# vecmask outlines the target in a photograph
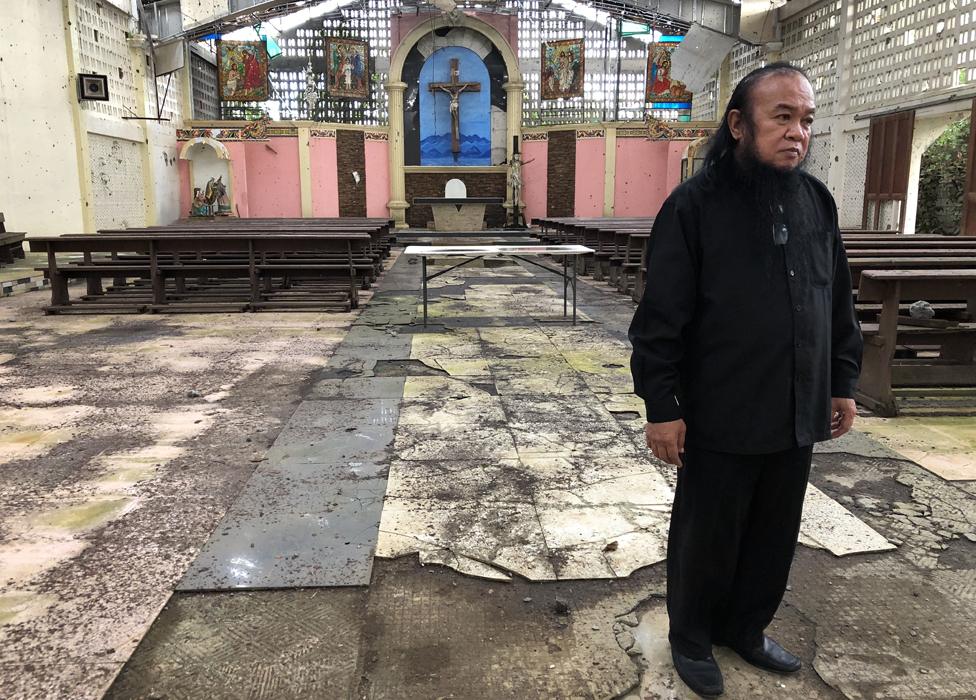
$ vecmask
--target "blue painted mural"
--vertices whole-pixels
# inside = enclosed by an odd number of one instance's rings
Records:
[[[491,114],[489,72],[479,56],[469,49],[458,47],[448,47],[435,51],[425,62],[420,74],[420,165],[457,165],[478,166],[491,165]],[[459,154],[452,153],[452,137],[451,94],[443,89],[431,90],[430,83],[452,83],[452,59],[457,59],[459,71],[453,82],[478,83],[478,92],[471,88],[460,90],[457,96],[459,121]]]

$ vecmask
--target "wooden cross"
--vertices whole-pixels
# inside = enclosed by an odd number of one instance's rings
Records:
[[[440,90],[449,94],[451,98],[450,109],[452,128],[452,153],[456,154],[460,153],[459,96],[463,91],[480,92],[480,83],[474,82],[459,82],[459,60],[455,58],[450,61],[451,73],[451,81],[447,83],[429,83],[429,89],[433,94]]]

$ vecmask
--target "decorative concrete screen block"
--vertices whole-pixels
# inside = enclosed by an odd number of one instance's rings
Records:
[[[467,192],[465,184],[459,179],[455,178],[448,181],[445,186],[444,196],[447,198],[467,198]]]
[[[761,67],[766,64],[766,58],[762,47],[745,44],[738,44],[733,49],[730,55],[730,69],[731,85],[736,85],[749,73],[753,70]]]
[[[717,77],[714,77],[706,83],[703,89],[693,94],[692,103],[692,121],[708,121],[717,120],[717,100],[718,82]]]
[[[217,72],[214,64],[195,53],[191,53],[192,88],[193,92],[193,119],[220,119],[219,102],[217,91]]]
[[[856,131],[846,132],[843,143],[847,151],[847,156],[841,197],[838,203],[839,209],[839,222],[841,227],[850,228],[858,228],[862,226],[864,191],[868,154],[869,128],[864,128]]]
[[[141,227],[146,225],[146,205],[141,150],[141,145],[135,142],[89,133],[90,161],[94,211],[94,221],[97,228]]]
[[[78,37],[79,64],[83,71],[108,76],[110,100],[105,102],[86,101],[81,107],[86,110],[117,117],[130,116],[141,112],[142,106],[137,104],[137,77],[134,73],[126,34],[130,27],[130,18],[126,13],[113,6],[93,0],[78,0],[76,5],[78,21],[77,33]]]
[[[853,18],[850,107],[856,109],[903,103],[911,98],[964,86],[969,82],[976,61],[971,44],[975,16],[967,2],[960,3],[959,9],[943,0],[906,0],[893,4],[885,0],[860,0],[853,4]]]
[[[818,117],[833,114],[837,79],[836,70],[839,30],[842,16],[840,0],[832,0],[812,6],[807,10],[790,17],[783,24],[783,58],[807,71],[815,91]]]
[[[596,10],[598,19],[569,11],[566,6],[591,9],[583,3],[553,3],[542,0],[521,0],[518,11],[533,20],[518,22],[518,47],[524,84],[523,101],[523,126],[603,122],[616,118],[622,120],[642,120],[646,114],[661,119],[677,119],[679,110],[649,109],[644,100],[647,44],[637,36],[623,39],[618,58],[617,39],[607,42],[607,26],[610,20],[602,11]],[[539,51],[541,43],[571,38],[583,38],[585,45],[585,71],[583,96],[551,101],[541,101]]]

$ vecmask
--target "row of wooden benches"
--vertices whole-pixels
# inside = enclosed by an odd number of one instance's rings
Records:
[[[23,259],[25,256],[23,244],[26,234],[18,232],[10,232],[6,231],[4,214],[0,212],[0,265],[7,263],[12,263],[17,259]]]
[[[51,282],[52,298],[47,313],[84,312],[309,309],[346,310],[358,306],[359,289],[368,289],[377,278],[391,247],[391,221],[384,219],[221,219],[181,221],[168,226],[101,231],[95,234],[30,237],[31,250],[46,252],[48,265],[42,269]],[[69,282],[78,279],[87,281],[86,293],[76,300],[69,297]],[[112,279],[111,287],[103,287],[104,279]]]
[[[883,415],[895,415],[897,408],[893,387],[976,386],[976,237],[906,236],[883,231],[845,230],[843,234],[853,280],[856,306],[865,337],[864,366],[858,392],[859,401]],[[537,219],[538,237],[547,243],[578,243],[594,249],[595,253],[583,262],[585,273],[592,274],[595,280],[606,280],[638,301],[644,288],[646,254],[653,218],[626,219],[597,218],[593,219]],[[919,300],[929,301],[937,314],[931,321],[910,318],[909,304]]]

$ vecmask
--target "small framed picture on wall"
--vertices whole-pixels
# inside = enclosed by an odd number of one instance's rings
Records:
[[[585,60],[585,41],[581,38],[541,43],[541,100],[549,100],[582,97],[584,90]]]
[[[332,97],[362,100],[368,100],[370,95],[369,45],[366,41],[336,37],[327,37],[326,42],[326,60],[327,92]]]

